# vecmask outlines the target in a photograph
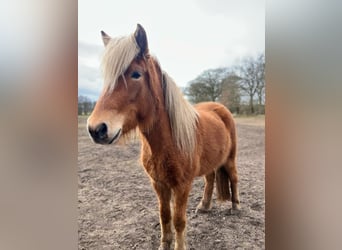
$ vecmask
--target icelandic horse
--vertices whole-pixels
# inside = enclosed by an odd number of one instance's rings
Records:
[[[240,210],[240,205],[238,187],[238,177],[236,165],[236,156],[237,144],[235,124],[232,115],[223,105],[212,102],[200,103],[193,106],[185,99],[172,78],[162,70],[160,65],[156,58],[150,55],[148,45],[146,33],[143,27],[139,23],[135,32],[129,36],[112,38],[101,30],[105,50],[102,61],[102,65],[104,80],[104,88],[87,122],[87,128],[93,142],[105,145],[115,143],[130,132],[139,129],[142,143],[141,158],[144,168],[150,179],[159,201],[161,232],[161,241],[159,249],[170,249],[173,238],[172,222],[175,230],[175,242],[174,249],[181,250],[186,249],[185,231],[186,225],[186,212],[187,202],[193,179],[198,176],[205,176],[205,186],[202,200],[197,207],[197,211],[205,211],[210,209],[214,183],[216,179],[218,201],[232,200],[232,211]],[[170,208],[171,202],[174,209]]]

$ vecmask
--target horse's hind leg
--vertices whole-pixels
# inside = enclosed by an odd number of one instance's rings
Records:
[[[171,245],[173,237],[171,227],[172,227],[171,220],[171,211],[170,207],[171,193],[171,189],[161,183],[159,183],[153,182],[153,186],[158,196],[159,204],[160,215],[161,235],[161,241],[160,245],[159,250],[169,250],[171,247]]]
[[[229,157],[225,166],[226,169],[228,173],[229,177],[230,184],[231,188],[232,198],[232,209],[235,210],[239,210],[240,208],[240,203],[238,185],[238,174],[236,166],[236,162],[235,158],[236,157],[232,158]]]
[[[196,214],[198,212],[204,212],[210,210],[214,184],[215,178],[215,172],[213,172],[204,176],[205,181],[205,185],[202,199],[198,205],[196,210]]]

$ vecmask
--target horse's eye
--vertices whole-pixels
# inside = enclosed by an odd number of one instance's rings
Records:
[[[141,77],[141,74],[138,72],[136,71],[132,73],[131,76],[132,78],[137,79]]]

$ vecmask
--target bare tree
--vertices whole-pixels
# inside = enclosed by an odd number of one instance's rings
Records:
[[[82,96],[78,96],[78,115],[87,115],[91,112],[94,107],[94,102],[92,102],[90,98],[80,95]]]
[[[240,79],[239,83],[241,89],[243,93],[247,95],[249,99],[249,105],[251,113],[255,113],[254,100],[255,95],[258,94],[259,104],[261,105],[263,101],[264,89],[265,84],[264,79],[264,55],[262,54],[255,58],[249,57],[244,58],[241,64],[236,67],[236,72]]]
[[[222,91],[222,82],[227,76],[230,71],[226,68],[217,68],[215,69],[210,69],[203,72],[196,78],[190,82],[189,87],[186,88],[185,92],[191,102],[196,103],[206,101],[217,101]]]
[[[262,54],[259,54],[256,59],[257,71],[258,82],[257,87],[258,103],[260,106],[264,104],[265,90],[265,56],[262,52]]]
[[[236,113],[240,113],[240,107],[241,95],[239,85],[240,77],[233,73],[223,80],[222,85],[222,90],[219,99],[220,102],[230,109],[231,112]]]

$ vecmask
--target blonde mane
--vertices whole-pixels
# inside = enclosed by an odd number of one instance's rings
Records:
[[[139,52],[139,48],[136,42],[133,33],[132,35],[123,37],[115,38],[111,38],[105,48],[104,54],[102,60],[102,67],[104,79],[104,87],[106,91],[112,92],[114,89],[119,77],[121,76],[125,79],[123,75],[127,69]]]
[[[173,79],[165,72],[163,72],[163,81],[165,92],[165,104],[168,114],[170,122],[173,137],[179,149],[189,154],[193,153],[196,143],[196,130],[198,118],[198,114],[194,107],[187,101],[184,98],[180,90],[176,85]]]

